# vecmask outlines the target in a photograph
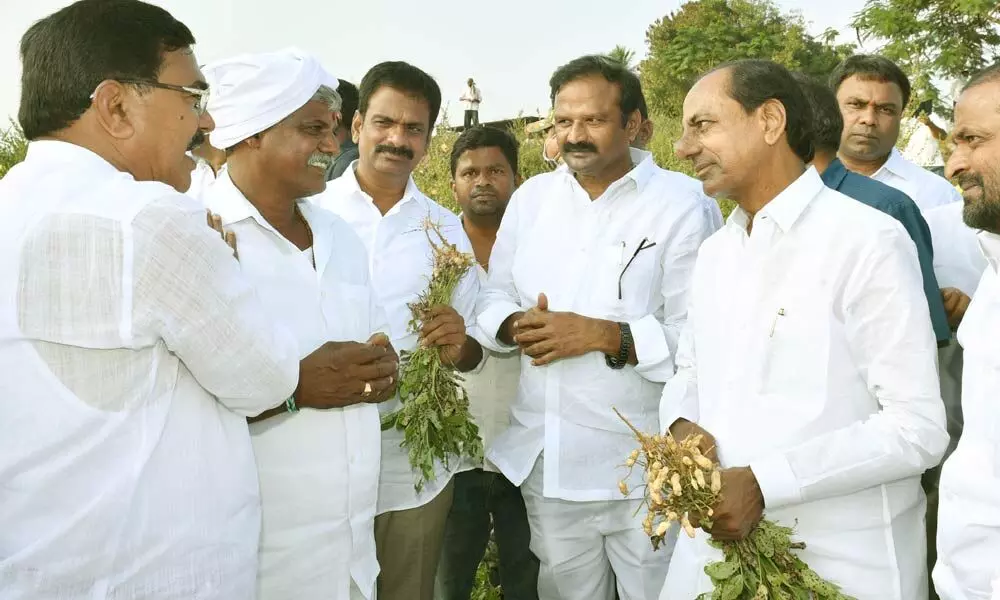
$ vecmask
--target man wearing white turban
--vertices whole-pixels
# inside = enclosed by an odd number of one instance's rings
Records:
[[[366,248],[347,222],[302,199],[324,190],[327,170],[338,147],[333,134],[339,118],[340,98],[334,90],[338,80],[327,73],[316,59],[296,49],[242,56],[206,66],[205,74],[215,87],[208,106],[217,123],[210,142],[227,153],[227,167],[201,197],[207,208],[221,219],[222,227],[235,234],[242,272],[250,280],[271,318],[295,334],[301,357],[333,340],[328,368],[347,374],[338,401],[325,410],[298,406],[295,395],[284,405],[251,419],[250,430],[259,476],[263,516],[257,591],[260,600],[360,600],[373,598],[378,571],[374,535],[380,454],[380,424],[377,403],[394,397],[398,359],[387,337],[388,325],[371,289]]]

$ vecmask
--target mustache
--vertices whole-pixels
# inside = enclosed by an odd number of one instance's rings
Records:
[[[472,191],[470,195],[471,197],[475,197],[485,195],[499,196],[497,190],[493,186],[487,185],[482,186],[476,186]]]
[[[335,160],[333,155],[331,154],[320,152],[314,152],[309,158],[306,165],[313,167],[320,167],[328,170]]]
[[[974,173],[964,172],[956,177],[956,182],[962,190],[975,186],[983,187],[984,185],[983,179],[981,175]]]
[[[199,129],[195,134],[192,139],[188,146],[187,151],[192,151],[200,146],[205,143],[206,139],[206,135],[204,131]]]
[[[399,147],[388,144],[377,144],[374,149],[376,154],[383,153],[387,153],[403,157],[409,159],[414,159],[414,154],[413,150],[405,146]]]
[[[588,142],[581,142],[577,143],[567,142],[563,144],[562,151],[564,154],[574,152],[584,152],[597,153],[598,151],[597,147],[593,144]]]

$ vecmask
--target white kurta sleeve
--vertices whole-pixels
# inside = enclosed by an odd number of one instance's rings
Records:
[[[201,385],[237,414],[253,416],[282,403],[297,386],[299,360],[297,344],[292,334],[270,321],[249,282],[244,279],[229,247],[204,222],[204,214],[192,205],[168,198],[146,207],[133,219],[132,228],[136,243],[133,264],[133,303],[138,327],[162,338],[169,349],[179,357]]]
[[[700,202],[677,222],[666,241],[668,245],[661,258],[662,279],[660,292],[663,302],[655,312],[628,323],[632,332],[637,359],[636,372],[652,382],[665,382],[675,374],[674,356],[683,326],[687,318],[690,285],[699,247],[718,228],[706,202]]]
[[[694,324],[690,319],[691,310],[694,308],[689,306],[689,318],[680,336],[676,358],[677,371],[666,383],[662,392],[659,410],[659,430],[665,433],[675,421],[682,418],[695,423],[700,417],[697,381],[697,365],[694,338]]]
[[[477,311],[477,321],[484,337],[480,341],[485,347],[498,352],[509,352],[517,348],[503,344],[496,338],[502,324],[509,316],[522,309],[514,282],[512,270],[516,250],[519,225],[518,204],[520,192],[515,192],[509,203],[501,223],[490,257],[490,266],[488,279],[478,298]]]
[[[880,484],[918,475],[938,463],[949,441],[936,369],[936,347],[914,246],[899,224],[887,231],[858,256],[859,263],[846,282],[842,302],[846,332],[851,351],[872,396],[877,399],[880,410],[866,420],[823,434],[799,445],[751,463],[768,508],[848,494]]]

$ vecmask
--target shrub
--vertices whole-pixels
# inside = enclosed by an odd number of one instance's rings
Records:
[[[27,143],[20,128],[15,122],[11,121],[9,127],[4,130],[0,130],[0,179],[10,170],[10,168],[24,159],[27,149]]]

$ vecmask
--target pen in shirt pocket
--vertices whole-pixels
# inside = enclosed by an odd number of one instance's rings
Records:
[[[623,240],[620,245],[621,245],[620,256],[619,267],[620,267],[624,266],[624,258],[626,250],[626,242]]]
[[[773,337],[779,317],[785,316],[785,308],[779,308],[776,313],[772,321],[769,337]]]

